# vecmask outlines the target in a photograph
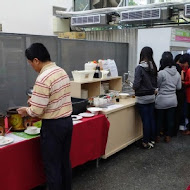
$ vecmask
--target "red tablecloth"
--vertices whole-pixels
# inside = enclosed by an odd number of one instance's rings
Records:
[[[41,159],[40,150],[40,138],[39,137],[13,144],[0,148],[0,190],[29,190],[45,182],[45,178]],[[92,118],[84,119],[82,123],[74,124],[71,149],[70,153],[72,168],[85,163],[90,160],[93,160],[98,158],[104,154],[106,145],[109,126],[109,123],[107,119],[104,115],[99,115]]]

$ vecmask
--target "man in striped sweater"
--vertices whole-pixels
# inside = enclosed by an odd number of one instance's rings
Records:
[[[29,101],[30,107],[22,107],[17,110],[20,115],[25,116],[38,117],[42,119],[41,137],[41,146],[42,156],[46,173],[47,183],[49,190],[71,190],[71,185],[72,175],[69,155],[71,143],[72,131],[73,125],[72,120],[70,116],[72,112],[72,107],[70,91],[70,81],[68,76],[64,70],[51,61],[50,55],[46,48],[43,44],[39,43],[34,43],[27,49],[26,49],[25,53],[28,63],[32,66],[35,71],[39,73],[34,86],[33,91],[32,97]]]

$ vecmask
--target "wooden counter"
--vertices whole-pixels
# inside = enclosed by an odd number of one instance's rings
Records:
[[[110,123],[110,127],[109,131],[107,144],[105,154],[102,158],[106,158],[126,147],[130,144],[142,138],[143,133],[142,132],[142,127],[141,120],[136,110],[135,105],[135,98],[129,98],[125,99],[120,99],[120,102],[116,103],[111,109],[104,109],[101,113],[105,114],[108,119]],[[122,89],[122,77],[120,76],[118,77],[112,77],[104,79],[94,79],[91,81],[80,81],[82,82],[71,81],[71,96],[74,97],[81,98],[82,96],[82,90],[86,90],[88,93],[88,98],[93,98],[91,97],[99,96],[101,93],[101,87],[103,83],[108,83],[109,85],[109,89],[112,90],[121,91]]]
[[[101,113],[105,114],[108,119],[110,123],[110,128],[109,130],[107,144],[105,154],[102,158],[106,158],[110,156],[124,148],[136,141],[140,139],[143,135],[141,119],[135,107],[135,98],[129,98],[125,99],[120,99],[120,102],[119,102],[115,104],[121,106],[111,109],[104,109]]]

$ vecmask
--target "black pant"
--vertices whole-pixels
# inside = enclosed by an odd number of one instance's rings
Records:
[[[188,120],[187,129],[190,130],[190,103],[187,103],[187,116]]]
[[[41,148],[43,161],[46,175],[47,183],[49,190],[71,190],[72,172],[69,155],[70,151],[72,132],[73,125],[71,117],[66,117],[68,118],[52,119],[43,119],[42,121],[41,136]]]
[[[176,110],[175,125],[174,132],[174,136],[176,136],[179,129],[180,124],[181,125],[185,125],[185,120],[184,109],[185,95],[185,91],[183,90],[180,90],[176,91],[176,92],[178,104]]]
[[[164,129],[164,134],[167,136],[173,136],[173,132],[175,127],[175,115],[176,107],[172,107],[174,108],[164,109],[156,109],[156,121],[158,132],[157,130],[157,135],[160,136],[160,132],[163,127]]]

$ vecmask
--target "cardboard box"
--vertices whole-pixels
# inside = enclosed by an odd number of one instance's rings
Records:
[[[66,32],[64,33],[59,33],[58,36],[59,38],[74,39],[85,39],[86,38],[85,33],[86,32]]]

